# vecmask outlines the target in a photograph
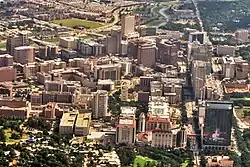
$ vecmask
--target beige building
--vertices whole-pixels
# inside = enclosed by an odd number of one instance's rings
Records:
[[[121,101],[128,101],[128,87],[127,86],[123,86],[121,89],[121,97],[120,95]]]
[[[41,84],[45,84],[45,81],[51,81],[52,79],[51,75],[47,73],[42,72],[38,72],[37,75],[37,82]]]
[[[135,16],[127,15],[123,15],[121,19],[121,28],[123,36],[125,34],[134,33],[135,25]]]
[[[95,119],[104,117],[108,116],[108,92],[104,90],[97,90],[97,92],[94,92],[93,95],[93,103],[92,107],[93,113],[93,118],[95,118]]]
[[[153,131],[152,132],[152,142],[151,146],[154,147],[167,148],[171,148],[176,147],[177,133],[175,132],[169,131],[155,130]]]
[[[59,134],[73,134],[74,132],[74,127],[75,121],[77,117],[78,113],[74,112],[70,112],[68,113],[63,113],[63,115],[60,122],[59,129]]]
[[[30,46],[19,46],[21,47],[16,47],[14,50],[14,61],[17,63],[23,64],[32,63],[34,62],[34,47]]]
[[[233,57],[229,56],[226,56],[222,57],[223,64],[222,65],[222,72],[224,77],[226,78],[233,79],[235,76],[235,66],[236,68],[235,62]]]
[[[91,113],[79,113],[76,120],[75,127],[75,135],[80,136],[87,136],[89,134],[91,119]]]
[[[193,61],[192,66],[192,71],[191,69],[192,75],[192,79],[191,77],[193,89],[194,90],[195,98],[199,99],[200,98],[204,98],[205,87],[205,80],[207,68],[206,62],[202,61]]]
[[[39,71],[39,67],[38,67],[37,63],[27,63],[29,64],[25,64],[23,70],[24,70],[24,74],[25,78],[27,78],[37,76],[37,72]]]
[[[136,124],[135,117],[133,116],[123,116],[119,118],[119,120],[118,124],[116,128],[116,143],[119,144],[123,143],[128,144],[133,144],[135,143],[136,131]]]
[[[60,46],[67,49],[76,49],[76,38],[74,37],[60,37],[59,42],[59,46]]]

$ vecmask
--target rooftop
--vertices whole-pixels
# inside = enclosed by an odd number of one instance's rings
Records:
[[[60,126],[69,126],[73,127],[74,123],[78,113],[74,112],[71,112],[67,113],[63,113],[63,117],[61,119]]]

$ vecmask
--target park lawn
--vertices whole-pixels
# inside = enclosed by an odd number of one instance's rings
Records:
[[[146,165],[146,162],[150,161],[148,162],[153,162],[154,160],[147,157],[139,156],[140,155],[136,156],[136,157],[134,161],[134,167],[137,167],[137,164],[141,164],[139,165],[142,166],[142,167]]]
[[[6,49],[6,43],[0,43],[0,49]]]
[[[85,20],[81,19],[71,18],[71,19],[55,20],[56,21],[52,21],[57,24],[62,24],[64,26],[72,28],[77,26],[86,28],[87,29],[94,29],[100,27],[101,27],[106,24],[103,23],[92,21]]]
[[[12,133],[14,133],[18,134],[19,133],[14,130],[13,131],[10,129],[6,129],[4,130],[6,137],[6,144],[12,144],[20,142],[22,139],[28,139],[29,137],[27,134],[23,133],[22,138],[17,140],[13,139],[10,139]]]
[[[181,166],[182,167],[187,167],[189,163],[189,161],[188,160],[184,160],[186,161],[182,163]]]

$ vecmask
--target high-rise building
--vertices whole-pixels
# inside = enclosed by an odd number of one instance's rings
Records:
[[[157,58],[159,62],[165,64],[169,65],[173,65],[177,62],[177,58],[178,52],[180,49],[180,41],[176,40],[171,41],[169,40],[164,40],[160,39],[158,42],[158,39],[156,45],[158,48],[158,58]]]
[[[224,56],[222,59],[223,62],[222,67],[222,72],[224,77],[226,78],[233,79],[235,76],[235,62],[233,57],[228,56]]]
[[[121,31],[117,30],[111,30],[111,35],[106,37],[105,45],[106,49],[106,53],[109,54],[119,54],[120,52],[120,48],[122,39],[122,35]]]
[[[204,98],[205,90],[205,80],[207,69],[207,63],[203,61],[193,61],[192,64],[191,73],[192,71],[192,84],[194,92],[194,94],[196,99],[203,98]]]
[[[135,28],[135,16],[129,15],[123,15],[121,21],[121,27],[122,35],[126,34],[133,33]]]
[[[14,50],[14,61],[17,63],[23,64],[32,63],[34,62],[34,47],[28,46],[19,46],[21,47],[16,47]]]
[[[204,44],[206,41],[207,36],[207,32],[202,32],[196,31],[198,32],[191,32],[189,35],[189,42],[192,42],[190,43],[197,41],[201,44]]]
[[[6,47],[7,53],[13,56],[14,55],[14,51],[15,47],[24,46],[28,46],[29,44],[27,34],[19,34],[18,36],[10,37],[7,38]]]
[[[200,44],[200,43],[196,41],[197,42],[190,43],[188,44],[187,51],[187,56],[188,60],[192,61],[193,60],[210,61],[213,54],[213,48],[212,44],[208,43],[210,44]]]
[[[94,78],[97,79],[105,80],[109,79],[114,80],[120,80],[121,76],[121,64],[115,63],[117,64],[108,64],[98,65],[94,66]]]
[[[57,55],[58,54],[57,47],[58,46],[40,46],[39,49],[39,57],[42,58],[53,57]]]
[[[105,90],[97,90],[97,92],[94,92],[93,95],[94,96],[93,99],[93,108],[92,106],[93,114],[93,118],[97,119],[98,118],[102,118],[108,116],[108,92]]]
[[[136,108],[134,107],[121,107],[121,114],[119,118],[118,123],[116,127],[116,143],[120,144],[122,143],[129,144],[133,144],[135,143],[136,135],[136,125],[135,114]]]
[[[137,60],[138,62],[136,63],[144,65],[146,67],[154,67],[155,65],[157,53],[157,49],[156,44],[151,42],[147,42],[147,43],[142,44],[138,46],[137,56]]]
[[[199,111],[199,122],[201,130],[201,134],[202,146],[203,149],[226,150],[230,148],[231,142],[231,131],[232,127],[233,111],[234,107],[233,102],[227,101],[207,101],[200,104]]]

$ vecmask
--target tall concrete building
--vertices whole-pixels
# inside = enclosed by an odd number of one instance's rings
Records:
[[[201,44],[198,42],[192,42],[194,43],[189,43],[187,49],[187,54],[188,60],[192,61],[193,60],[210,61],[213,54],[213,48],[212,44],[208,43],[210,44]]]
[[[120,52],[120,47],[122,39],[122,35],[121,31],[117,30],[111,30],[111,35],[106,37],[105,45],[106,49],[106,53],[109,54],[119,54]]]
[[[226,78],[233,79],[235,76],[235,66],[236,68],[234,58],[229,56],[224,56],[222,59],[223,62],[222,67],[222,72],[224,77]]]
[[[121,19],[121,27],[122,35],[132,33],[134,33],[135,27],[135,16],[129,15],[123,15]]]
[[[7,40],[6,45],[6,49],[7,53],[13,56],[14,55],[14,51],[15,47],[24,46],[28,46],[29,44],[27,34],[18,34],[20,35],[8,37]]]
[[[42,58],[53,57],[57,55],[58,54],[58,50],[57,46],[51,46],[47,45],[49,46],[40,46],[39,49],[39,57]]]
[[[233,113],[234,105],[233,107],[233,102],[227,101],[207,101],[201,103],[199,109],[199,123],[201,131],[201,135],[202,147],[203,149],[222,150],[227,150],[230,148],[231,144],[231,133],[232,125]]]
[[[180,41],[176,40],[166,40],[158,39],[156,45],[158,49],[158,51],[157,60],[161,63],[169,65],[172,65],[176,63],[177,61],[178,52],[180,49]]]
[[[119,118],[118,123],[116,127],[116,143],[119,144],[123,143],[128,144],[133,144],[135,143],[136,135],[136,122],[135,117],[136,107],[121,107],[121,114]]]
[[[146,67],[154,67],[155,65],[157,53],[157,48],[155,43],[147,42],[149,43],[145,43],[138,46],[137,56],[137,60],[138,62],[136,63],[144,65]]]
[[[17,63],[23,64],[32,63],[34,62],[34,47],[28,46],[19,46],[21,47],[16,47],[14,50],[14,61]]]
[[[192,76],[192,84],[194,92],[195,98],[199,99],[200,98],[204,98],[205,90],[205,80],[207,68],[207,63],[203,61],[199,61],[197,60],[192,62],[192,70],[191,68]]]
[[[108,116],[108,92],[104,90],[97,90],[97,92],[94,92],[93,95],[93,104],[92,108],[93,112],[93,118],[98,119],[98,118],[102,118]]]
[[[202,32],[196,31],[198,32],[191,32],[189,35],[189,42],[192,42],[190,43],[197,41],[201,44],[202,44],[206,43],[207,39],[207,32]]]
[[[94,78],[97,79],[105,80],[109,79],[114,80],[120,80],[121,76],[121,64],[115,63],[117,64],[108,64],[98,65],[94,66]]]

